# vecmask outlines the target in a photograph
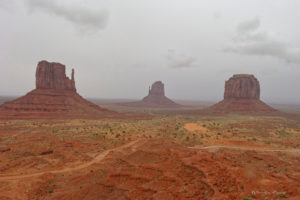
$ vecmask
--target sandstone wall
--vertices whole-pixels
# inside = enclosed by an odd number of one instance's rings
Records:
[[[242,98],[245,99],[259,99],[260,97],[260,87],[259,82],[253,75],[243,74],[237,74],[239,75],[235,75],[225,82],[225,88],[224,99]]]
[[[65,65],[63,65],[59,63],[50,63],[46,61],[42,61],[38,63],[36,71],[36,89],[52,89],[71,90],[76,91],[74,76],[74,70],[72,70],[72,76],[70,80],[66,75],[65,69]]]
[[[156,81],[158,82],[153,83],[151,89],[149,89],[149,95],[165,96],[164,88],[164,84],[160,81]]]

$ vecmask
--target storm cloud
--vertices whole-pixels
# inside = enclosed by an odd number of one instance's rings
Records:
[[[233,44],[225,48],[225,52],[229,52],[236,53],[253,56],[266,56],[273,57],[278,59],[283,60],[287,63],[300,63],[300,48],[293,46],[284,40],[277,38],[268,32],[259,30],[261,22],[257,17],[256,19],[243,22],[238,25],[236,31],[236,36],[232,40]]]
[[[99,30],[105,28],[108,18],[108,12],[104,10],[98,9],[94,9],[90,8],[85,5],[78,4],[78,2],[73,2],[70,4],[60,3],[63,1],[51,0],[27,0],[26,2],[28,7],[30,11],[35,12],[42,12],[60,17],[68,21],[76,26],[81,30]]]

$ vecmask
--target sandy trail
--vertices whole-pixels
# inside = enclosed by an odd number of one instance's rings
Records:
[[[0,181],[18,180],[19,179],[30,178],[40,176],[44,174],[49,173],[55,174],[60,173],[69,172],[86,168],[90,166],[95,163],[102,161],[106,156],[109,153],[115,151],[120,151],[125,148],[131,147],[135,152],[135,146],[133,146],[142,140],[136,140],[122,146],[114,148],[114,149],[107,150],[99,154],[92,160],[86,163],[71,168],[69,167],[58,170],[50,170],[31,174],[19,175],[0,176]],[[248,150],[258,151],[269,152],[291,152],[295,153],[299,152],[300,154],[300,149],[286,149],[288,150],[280,149],[268,149],[250,148],[246,147],[230,146],[224,146],[212,145],[214,146],[198,147],[189,147],[187,148],[201,150],[210,149],[227,148],[227,149]]]
[[[117,147],[113,149],[107,150],[98,154],[94,159],[86,163],[79,165],[75,167],[69,167],[57,170],[50,170],[36,173],[21,175],[17,175],[1,176],[0,174],[0,181],[4,181],[13,180],[19,179],[30,178],[43,175],[43,174],[50,173],[54,174],[68,172],[78,170],[89,167],[89,166],[102,160],[106,157],[107,154],[114,151],[119,151],[125,148],[131,147],[133,146],[141,140],[136,140],[134,141],[133,141],[124,145]]]
[[[213,146],[199,147],[189,147],[187,148],[193,149],[197,149],[201,150],[208,149],[213,149],[224,148],[231,149],[244,150],[248,151],[247,150],[259,151],[266,152],[290,152],[295,153],[299,152],[300,154],[300,149],[270,149],[254,148],[245,147],[231,146],[214,145]]]

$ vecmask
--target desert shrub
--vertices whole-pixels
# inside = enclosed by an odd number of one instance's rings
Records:
[[[249,197],[245,197],[240,200],[251,200]]]
[[[287,198],[285,194],[280,194],[279,197],[280,199]]]

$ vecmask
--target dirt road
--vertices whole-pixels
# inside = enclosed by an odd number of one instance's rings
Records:
[[[119,147],[114,148],[114,149],[107,150],[98,154],[97,156],[90,161],[71,168],[69,167],[57,170],[50,170],[36,173],[21,175],[9,175],[1,176],[0,174],[0,181],[18,180],[19,179],[30,178],[40,176],[47,173],[57,174],[58,173],[63,173],[78,170],[89,167],[93,164],[101,161],[105,158],[108,153],[115,151],[120,151],[126,148],[131,147],[134,151],[135,149],[134,145],[138,144],[141,140],[136,140],[129,143]],[[246,147],[228,146],[208,146],[204,147],[189,147],[187,148],[201,150],[210,149],[227,148],[227,149],[248,150],[267,152],[288,152],[295,153],[299,152],[300,154],[300,149],[268,149],[250,148]]]
[[[288,152],[295,153],[299,152],[300,154],[300,149],[270,149],[254,148],[245,147],[231,146],[214,145],[213,146],[199,147],[189,147],[187,148],[193,149],[197,149],[201,150],[208,149],[212,149],[225,148],[229,149],[244,150],[260,151],[263,152]]]
[[[52,170],[35,173],[22,175],[17,175],[1,176],[0,174],[0,181],[16,180],[19,179],[30,178],[42,175],[46,173],[54,173],[52,174],[63,173],[78,170],[89,167],[90,166],[93,164],[98,162],[104,159],[108,153],[115,151],[119,151],[125,148],[131,147],[133,146],[141,140],[136,140],[122,146],[114,148],[114,149],[107,150],[98,154],[97,156],[90,161],[86,163],[84,163],[75,167],[69,168],[70,167],[57,170]]]

